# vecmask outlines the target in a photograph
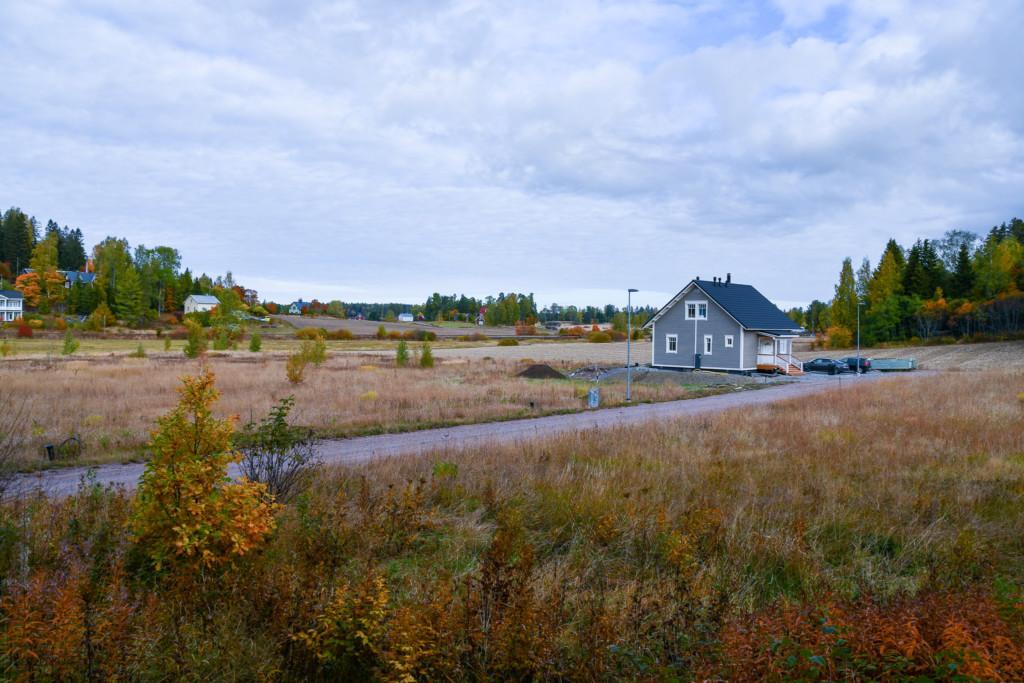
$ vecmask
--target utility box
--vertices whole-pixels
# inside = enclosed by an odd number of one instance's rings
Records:
[[[702,354],[698,353],[694,355],[694,369],[701,369]]]
[[[594,409],[599,407],[600,403],[600,390],[597,386],[589,390],[587,396],[588,408]]]

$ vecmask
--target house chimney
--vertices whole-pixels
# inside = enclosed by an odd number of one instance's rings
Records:
[[[731,280],[731,273],[727,273],[726,279],[725,282],[726,285],[730,284]]]

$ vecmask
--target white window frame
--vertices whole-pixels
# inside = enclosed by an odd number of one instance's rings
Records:
[[[724,348],[734,348],[734,335],[724,335]]]
[[[704,337],[704,345],[703,347],[705,356],[713,355],[712,351],[713,347],[713,335],[707,334]]]
[[[678,334],[667,334],[665,344],[665,352],[669,354],[678,354]],[[676,348],[672,348],[673,345]]]
[[[705,300],[688,300],[684,302],[685,307],[684,311],[686,320],[707,320],[708,306],[708,302]],[[702,304],[704,308],[704,313],[702,317],[700,314],[700,308]],[[691,316],[690,306],[694,306],[694,315]]]

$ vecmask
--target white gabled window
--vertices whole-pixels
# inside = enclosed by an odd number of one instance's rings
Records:
[[[685,320],[707,320],[708,305],[706,301],[687,301],[685,311]]]
[[[675,334],[667,334],[666,337],[666,348],[665,346],[666,353],[670,353],[674,354],[677,353],[678,345],[678,336]]]
[[[734,335],[724,335],[724,348],[734,348]]]
[[[713,335],[704,335],[704,355],[712,355],[713,341]]]

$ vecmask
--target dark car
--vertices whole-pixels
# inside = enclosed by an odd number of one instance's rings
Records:
[[[806,372],[820,372],[832,375],[850,371],[845,362],[827,358],[817,358],[803,363],[803,370]]]
[[[859,357],[860,371],[863,372],[867,372],[871,370],[871,358]],[[858,367],[858,358],[854,356],[855,357],[848,357],[840,360],[846,363],[851,371],[856,371]]]

